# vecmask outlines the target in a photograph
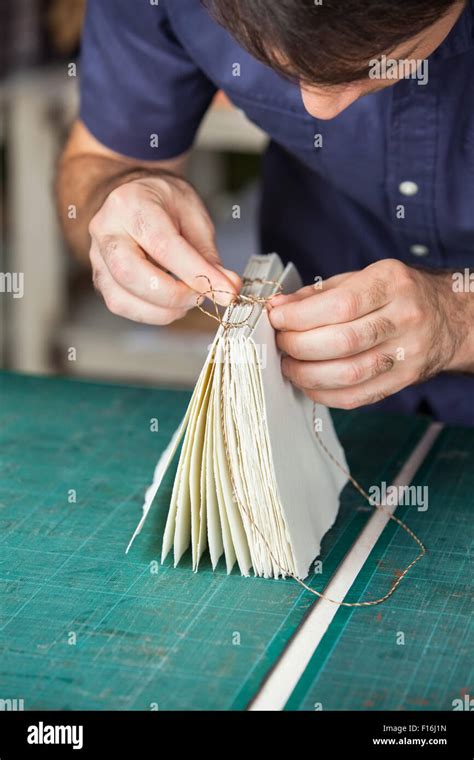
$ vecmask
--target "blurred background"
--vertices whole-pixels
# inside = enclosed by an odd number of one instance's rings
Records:
[[[158,328],[132,323],[110,314],[92,287],[90,272],[75,261],[61,238],[52,192],[55,164],[78,108],[77,92],[80,69],[72,77],[70,64],[76,61],[80,48],[81,27],[86,0],[0,0],[0,169],[1,173],[0,326],[0,368],[39,374],[60,374],[137,383],[187,387],[194,384],[215,330],[215,322],[196,310],[174,325]],[[248,257],[257,251],[256,216],[260,157],[266,137],[229,103],[223,94],[218,92],[197,136],[189,177],[207,203],[217,227],[218,246],[224,264],[241,273]],[[7,287],[14,273],[24,275],[24,296],[15,298]],[[241,206],[241,220],[232,218],[232,206]]]

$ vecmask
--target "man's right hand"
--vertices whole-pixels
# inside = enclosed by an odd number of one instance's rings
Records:
[[[134,321],[163,326],[181,318],[196,305],[197,295],[209,289],[209,281],[198,275],[206,275],[215,290],[227,291],[231,294],[237,293],[241,283],[237,274],[222,267],[215,245],[213,224],[202,202],[190,184],[178,176],[164,172],[134,179],[113,189],[89,224],[91,240],[90,259],[92,264],[94,284],[111,312]],[[223,305],[228,305],[232,295],[216,292],[216,300]]]

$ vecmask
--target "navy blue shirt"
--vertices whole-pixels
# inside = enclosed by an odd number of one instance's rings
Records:
[[[263,183],[260,222],[262,251],[277,251],[284,260],[293,259],[306,283],[341,272],[360,269],[382,258],[397,258],[409,265],[462,269],[473,266],[474,256],[474,0],[470,0],[450,34],[429,59],[428,84],[420,85],[416,79],[405,79],[388,88],[362,98],[331,121],[318,120],[306,112],[298,87],[247,54],[224,29],[215,23],[198,0],[161,0],[156,7],[146,0],[89,0],[84,31],[81,64],[81,119],[98,140],[119,153],[139,159],[160,160],[178,156],[190,148],[202,118],[217,88],[224,90],[234,104],[271,137],[263,162]],[[474,425],[474,376],[441,375],[427,382],[407,389],[374,406],[383,409],[413,412],[423,405],[441,420]],[[406,195],[404,185],[414,189],[416,194]]]

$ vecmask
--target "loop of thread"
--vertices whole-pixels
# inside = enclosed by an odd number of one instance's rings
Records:
[[[277,559],[266,537],[254,520],[252,516],[239,499],[233,475],[225,427],[224,410],[224,383],[221,382],[220,410],[221,424],[223,433],[225,453],[230,476],[234,499],[264,543],[272,560],[282,573],[292,578],[303,588],[310,593],[333,604],[346,607],[366,607],[373,606],[383,603],[391,597],[410,570],[427,552],[425,546],[408,525],[378,503],[374,504],[367,492],[351,474],[337,459],[327,447],[317,430],[316,421],[317,404],[313,403],[313,429],[316,438],[323,451],[329,458],[348,479],[356,490],[365,498],[370,505],[381,511],[402,528],[413,539],[420,549],[418,554],[397,577],[386,594],[375,600],[356,602],[347,602],[333,599],[314,589],[281,565]],[[223,319],[219,312],[215,298],[215,292],[228,293],[234,297],[230,305],[247,304],[253,306],[257,304],[267,304],[277,293],[267,297],[246,295],[235,295],[229,291],[220,291],[213,288],[209,279],[204,275],[199,275],[208,279],[209,289],[198,296],[197,305],[201,311],[217,321],[226,329],[230,327],[237,327],[248,323],[251,311],[243,321],[233,323]],[[244,279],[244,284],[265,284],[278,285],[281,293],[281,285],[274,281],[258,279]],[[201,299],[210,296],[216,313],[209,312],[201,306]],[[224,340],[224,363],[228,358],[228,342]]]
[[[231,291],[213,288],[211,281],[206,275],[200,275],[196,278],[205,278],[208,282],[209,288],[197,296],[196,303],[197,308],[202,312],[219,323],[225,329],[247,325],[252,312],[255,305],[265,305],[273,298],[282,292],[282,287],[280,283],[272,280],[267,280],[260,278],[251,279],[247,278],[243,278],[243,286],[248,285],[259,284],[270,285],[277,288],[276,292],[269,296],[265,296],[248,294],[236,294]],[[229,295],[233,298],[229,305],[233,307],[239,305],[250,306],[250,311],[242,320],[233,322],[229,320],[225,320],[219,311],[215,296],[217,293]],[[208,296],[213,303],[214,313],[210,312],[202,306],[202,301]]]

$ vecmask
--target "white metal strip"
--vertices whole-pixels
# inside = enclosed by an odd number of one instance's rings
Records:
[[[250,711],[278,711],[283,709],[339,608],[339,606],[324,599],[319,599],[315,604],[274,667],[249,707]],[[324,591],[325,595],[343,601],[390,518],[384,511],[376,510],[341,563]],[[442,423],[432,423],[427,430],[391,484],[397,486],[409,485],[443,427]],[[387,511],[393,513],[398,505],[390,506],[381,501]]]

